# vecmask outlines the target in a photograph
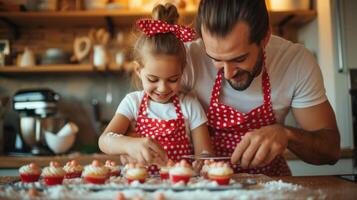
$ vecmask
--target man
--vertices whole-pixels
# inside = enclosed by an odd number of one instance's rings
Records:
[[[231,156],[231,162],[240,164],[234,168],[238,171],[253,173],[261,173],[273,176],[291,174],[285,160],[281,155],[287,148],[304,161],[313,164],[333,164],[339,159],[340,145],[340,138],[334,113],[326,96],[320,69],[312,55],[302,46],[271,35],[268,14],[264,0],[201,0],[195,27],[201,39],[190,44],[187,48],[189,65],[186,69],[186,84],[194,90],[207,112],[216,154],[224,156]],[[284,126],[284,120],[290,108],[300,128]]]

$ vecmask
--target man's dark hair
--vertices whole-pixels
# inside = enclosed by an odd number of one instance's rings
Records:
[[[230,33],[238,22],[244,21],[249,25],[250,29],[250,42],[259,44],[266,35],[269,29],[269,17],[265,2],[265,0],[201,0],[199,5],[198,14],[196,18],[196,30],[199,36],[202,37],[201,28],[203,28],[207,31],[214,36],[224,37]]]

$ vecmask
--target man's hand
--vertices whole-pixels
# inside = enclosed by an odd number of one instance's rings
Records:
[[[127,155],[138,162],[142,163],[147,165],[152,164],[164,165],[167,161],[167,157],[165,152],[161,145],[157,143],[154,139],[150,138],[132,138],[132,143],[131,141],[130,146],[127,146],[126,149]]]
[[[232,163],[240,163],[242,168],[249,168],[262,167],[267,165],[273,161],[275,157],[283,153],[287,147],[288,143],[288,137],[285,129],[282,125],[278,124],[273,125],[265,126],[259,129],[249,132],[247,132],[240,142],[236,147],[232,155],[231,159]]]

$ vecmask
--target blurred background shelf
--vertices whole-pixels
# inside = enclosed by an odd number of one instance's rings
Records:
[[[72,72],[79,73],[103,72],[119,72],[123,70],[123,68],[130,66],[129,62],[124,64],[122,65],[116,65],[112,64],[105,67],[96,67],[90,64],[69,64],[47,65],[41,65],[29,67],[24,67],[10,66],[0,67],[0,74],[13,74],[34,73],[68,73]]]
[[[115,26],[128,25],[133,25],[134,21],[137,19],[150,16],[150,12],[143,10],[104,10],[102,11],[85,11],[41,12],[0,12],[0,19],[3,21],[7,21],[17,26],[25,27],[30,26],[87,26],[85,25],[94,26],[106,25],[109,19]],[[317,15],[315,10],[295,10],[293,11],[270,11],[271,22],[272,26],[287,25],[285,24],[297,25],[301,26],[313,20]],[[180,14],[184,21],[185,22],[192,22],[196,14],[196,10],[180,10]]]
[[[133,26],[136,19],[150,16],[150,11],[139,10],[113,10],[91,11],[67,11],[59,12],[61,11],[51,12],[50,11],[44,12],[0,12],[0,18],[3,22],[12,24],[16,26],[25,27],[44,26],[48,27],[67,26],[104,26],[108,25],[108,23],[114,26]],[[181,19],[186,25],[188,22],[192,22],[196,12],[195,10],[182,10],[178,12],[180,12]]]

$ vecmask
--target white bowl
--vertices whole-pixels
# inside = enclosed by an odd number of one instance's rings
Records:
[[[45,139],[48,146],[54,153],[59,154],[65,153],[67,151],[71,148],[75,140],[75,137],[78,130],[78,128],[75,124],[70,122],[61,129],[57,134],[47,131],[45,131]],[[65,129],[70,130],[68,131],[64,131]]]

